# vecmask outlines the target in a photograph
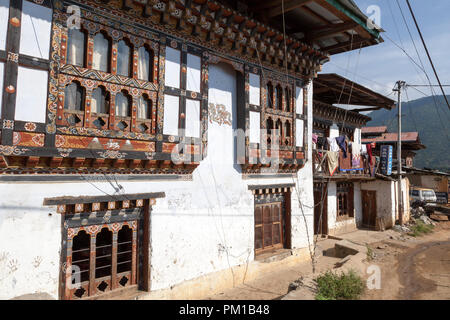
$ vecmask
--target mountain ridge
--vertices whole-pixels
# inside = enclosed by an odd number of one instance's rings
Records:
[[[443,170],[450,172],[450,112],[445,102],[444,96],[435,96],[436,101],[432,97],[426,97],[402,103],[402,132],[419,132],[419,139],[426,147],[426,149],[417,151],[417,155],[414,159],[414,166],[420,168],[429,168]],[[373,119],[367,123],[367,126],[388,126],[388,132],[398,132],[398,108],[391,110],[382,109],[371,112],[368,116]]]

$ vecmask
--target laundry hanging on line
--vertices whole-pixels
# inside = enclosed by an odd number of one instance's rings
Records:
[[[329,151],[327,151],[327,162],[330,175],[332,177],[338,167],[339,161],[339,152]]]
[[[347,136],[343,135],[336,138],[335,139],[338,145],[343,152],[343,157],[346,158],[347,158],[346,138],[346,137]]]

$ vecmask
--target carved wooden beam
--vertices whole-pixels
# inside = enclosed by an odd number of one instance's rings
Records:
[[[312,2],[312,0],[291,0],[289,1],[285,1],[284,6],[284,13],[286,13],[295,9],[303,6],[307,4],[308,3]],[[273,9],[268,10],[267,14],[265,15],[271,18],[280,15],[283,13],[283,7],[280,3],[280,5],[276,7]]]
[[[306,34],[305,37],[306,41],[315,41],[325,37],[327,37],[338,34],[344,31],[350,30],[358,25],[356,22],[352,21],[347,21],[349,22],[345,22],[333,25],[329,25],[312,31]]]

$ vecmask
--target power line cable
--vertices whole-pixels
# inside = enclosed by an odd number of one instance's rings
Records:
[[[409,0],[406,0],[409,9],[420,37],[428,57],[429,61],[431,65],[435,75],[438,82],[443,95],[449,109],[450,109],[450,104],[446,96],[445,92],[443,88],[435,67],[428,49],[421,31],[411,6]]]
[[[438,116],[439,121],[441,125],[443,131],[446,136],[448,141],[450,141],[450,138],[447,132],[446,127],[442,121],[442,119],[438,110],[437,106],[434,104],[432,104],[435,108],[436,113]],[[413,86],[410,87],[424,95],[425,97],[429,97],[430,96],[426,94],[422,91],[418,89]],[[407,86],[408,88],[408,85]]]
[[[405,93],[407,98],[407,107],[409,115],[410,118],[412,119],[416,132],[419,132],[417,124],[413,115],[413,114],[412,110],[408,93],[408,91],[409,90],[405,89]],[[406,109],[406,104],[405,107],[404,105],[405,109]]]
[[[430,91],[433,97],[433,101],[435,104],[437,109],[438,109],[438,105],[435,92],[434,92],[430,78],[427,72],[426,71],[425,67],[420,55],[409,27],[407,21],[400,4],[399,0],[396,0],[396,1],[404,23],[408,32],[410,38],[413,45],[418,58],[424,74],[425,74],[427,81],[430,87]]]

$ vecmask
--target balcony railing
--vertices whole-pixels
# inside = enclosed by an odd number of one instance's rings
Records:
[[[338,168],[334,171],[333,176],[337,178],[342,177],[359,177],[357,178],[365,177],[369,177],[373,176],[378,170],[378,165],[374,158],[372,161],[373,165],[369,165],[369,160],[364,156],[360,154],[359,165],[355,165],[352,162],[352,156],[351,152],[347,151],[347,156],[348,157],[344,158],[344,154],[342,150],[339,150]],[[315,176],[330,177],[330,173],[328,165],[327,150],[315,149],[313,152],[313,172]],[[372,171],[373,175],[370,175]]]

